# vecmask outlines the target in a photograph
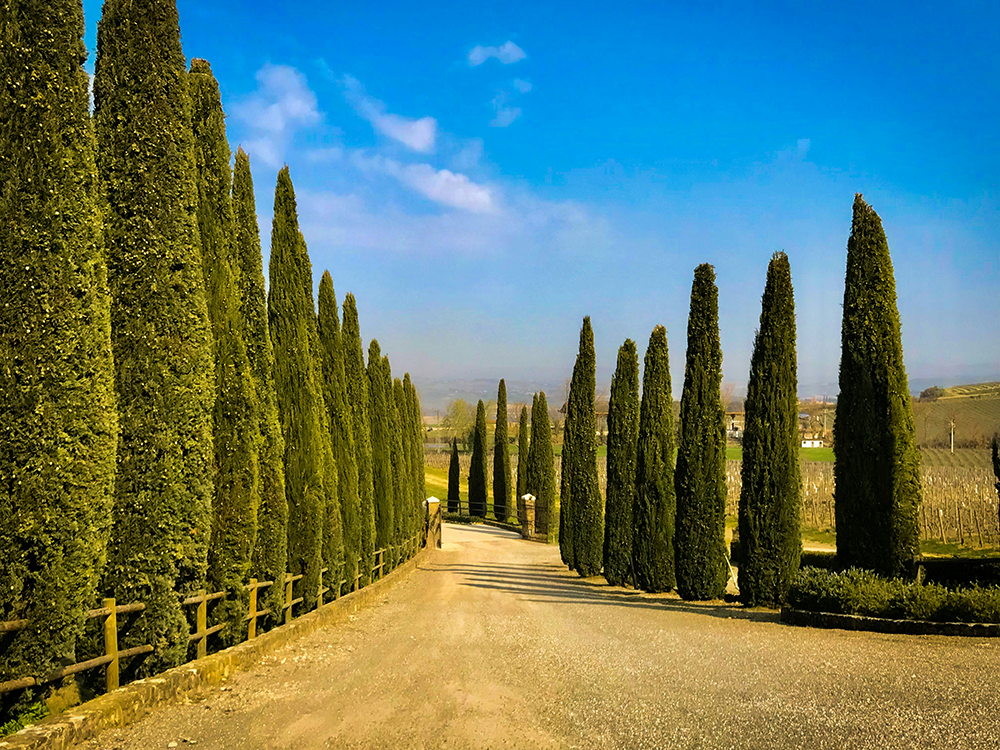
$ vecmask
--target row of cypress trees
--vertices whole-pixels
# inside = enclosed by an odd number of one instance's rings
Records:
[[[147,675],[182,662],[188,647],[188,625],[180,600],[206,586],[228,593],[213,613],[229,643],[239,639],[248,577],[282,582],[286,573],[302,574],[305,607],[314,606],[324,567],[328,587],[354,581],[359,556],[363,583],[368,581],[375,547],[399,550],[422,527],[423,461],[419,402],[409,375],[395,380],[375,341],[365,369],[355,299],[346,295],[342,331],[331,276],[323,274],[317,317],[311,267],[287,167],[277,175],[267,297],[249,158],[240,148],[232,170],[219,89],[208,62],[194,59],[187,70],[174,0],[106,0],[98,29],[93,117],[90,113],[80,0],[56,0],[48,3],[4,3],[0,35],[0,65],[10,73],[0,91],[4,130],[0,135],[0,278],[9,300],[0,309],[0,546],[9,553],[0,597],[0,620],[27,620],[0,655],[0,681],[47,672],[78,659],[85,614],[100,594],[147,605],[120,645],[153,644],[154,652],[137,671]],[[263,607],[282,612],[281,583],[265,591]]]
[[[636,344],[628,339],[621,347],[611,389],[608,420],[608,471],[603,534],[603,572],[610,585],[631,585],[652,592],[674,589],[685,599],[711,599],[723,595],[729,573],[725,545],[725,428],[720,394],[722,357],[718,329],[718,295],[713,268],[705,263],[695,270],[687,335],[688,344],[676,451],[666,332],[661,325],[654,329],[647,349],[640,405]],[[841,372],[834,447],[838,562],[892,576],[907,574],[918,551],[919,454],[915,446],[912,409],[903,362],[899,320],[889,248],[878,216],[858,194],[855,199],[845,285]],[[742,601],[751,605],[781,605],[801,561],[799,449],[795,313],[790,263],[782,251],[769,262],[746,399],[741,492],[738,521],[742,553],[739,580]],[[590,476],[595,462],[592,450],[593,342],[589,319],[585,319],[571,387],[563,452],[561,551],[564,562],[584,576],[597,574],[593,541],[602,519],[592,508]]]

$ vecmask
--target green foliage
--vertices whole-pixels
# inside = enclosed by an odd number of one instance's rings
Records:
[[[878,214],[857,194],[854,201],[852,228],[849,240],[843,312],[840,390],[836,408],[835,453],[835,509],[839,556],[844,565],[870,569],[885,575],[900,575],[910,567],[919,545],[919,508],[921,497],[920,456],[915,443],[913,411],[903,359],[893,271],[887,242]]]
[[[388,411],[390,402],[391,390],[386,388],[387,379],[378,340],[373,339],[370,343],[368,357],[369,420],[371,432],[374,501],[376,533],[376,548],[387,550],[393,539],[394,524],[393,511],[393,493]]]
[[[573,501],[571,493],[572,487],[572,440],[574,433],[571,414],[567,414],[563,427],[563,441],[560,454],[561,467],[559,496],[560,500],[559,535],[560,557],[563,562],[571,568],[574,564],[573,532]],[[532,415],[534,416],[535,408],[533,404]]]
[[[677,590],[683,598],[701,600],[722,598],[728,577],[725,547],[725,439],[724,412],[721,400],[722,359],[718,323],[718,294],[713,266],[703,263],[695,269],[687,334],[685,378],[680,407],[680,428],[675,480],[677,510],[675,547]]]
[[[488,497],[487,488],[487,464],[485,407],[483,401],[479,400],[477,408],[469,476],[469,503],[470,515],[482,518],[486,518]]]
[[[394,378],[390,386],[388,409],[390,442],[390,453],[392,470],[393,514],[394,522],[393,545],[401,545],[406,535],[409,506],[406,496],[410,489],[411,481],[408,453],[404,450],[402,428],[403,408],[403,387],[400,378]],[[383,357],[384,369],[387,376],[391,376],[390,364],[387,357]]]
[[[511,472],[510,449],[508,436],[507,399],[505,381],[501,379],[498,386],[497,412],[494,445],[493,493],[494,509],[494,516],[499,521],[506,522],[509,516],[516,514],[516,508],[511,506]]]
[[[676,586],[674,541],[675,537],[676,502],[674,479],[675,437],[672,392],[666,330],[661,324],[652,331],[645,356],[636,453],[636,484],[633,518],[634,527],[632,568],[636,587],[649,592],[668,592]]]
[[[768,269],[759,328],[756,336],[745,403],[745,431],[743,441],[742,484],[739,506],[739,537],[743,552],[743,560],[739,568],[739,588],[742,601],[751,606],[781,604],[799,565],[801,550],[800,518],[801,510],[801,481],[799,469],[799,426],[798,413],[795,310],[790,266],[787,256],[782,252],[772,256]]]
[[[596,460],[596,420],[595,407],[596,385],[596,362],[593,333],[589,315],[583,321],[580,337],[579,350],[570,387],[567,423],[572,423],[572,462],[568,468],[570,475],[570,494],[573,504],[572,526],[573,546],[573,568],[583,577],[600,575],[603,565],[604,517],[604,504],[600,494]]]
[[[453,438],[449,468],[448,483],[447,512],[455,514],[460,513],[460,463],[457,442],[457,438]]]
[[[423,444],[423,428],[418,395],[416,389],[411,380],[409,373],[405,373],[403,382],[408,408],[411,439],[411,465],[413,477],[412,495],[411,524],[410,536],[421,533],[425,514],[424,503],[426,499],[425,488],[425,478]]]
[[[362,559],[362,586],[370,580],[370,568],[375,548],[376,537],[371,429],[369,421],[369,396],[368,377],[365,367],[356,302],[353,294],[348,293],[343,304],[343,325],[342,340],[343,344],[347,402],[350,408],[355,443],[360,515],[360,555]]]
[[[338,307],[330,274],[326,270],[321,278],[319,293],[318,329],[321,347],[324,396],[330,429],[331,441],[338,477],[337,493],[341,514],[344,564],[339,580],[346,580],[349,586],[353,584],[357,571],[357,559],[360,549],[360,502],[353,425],[346,397],[346,379]]]
[[[1000,587],[956,589],[952,590],[938,584],[926,584],[898,579],[885,579],[868,570],[853,568],[840,572],[808,567],[802,569],[794,579],[788,593],[788,604],[796,609],[894,619],[919,620],[938,622],[1000,623]]]
[[[118,431],[111,350],[110,301],[98,206],[93,134],[89,116],[83,12],[80,0],[54,0],[44,3],[0,2],[0,289],[4,290],[0,311],[0,544],[3,550],[0,620],[29,619],[30,628],[5,636],[0,647],[0,682],[53,670],[73,651],[83,628],[85,610],[94,606],[98,583],[104,566],[114,493],[116,444]],[[19,708],[30,718],[34,696],[26,695]],[[20,728],[4,725],[0,736]]]
[[[213,609],[213,621],[230,623],[220,636],[228,645],[239,641],[246,609],[246,585],[256,538],[260,491],[258,457],[261,443],[259,409],[253,376],[244,341],[237,285],[238,265],[233,253],[234,218],[231,200],[230,154],[218,84],[207,61],[196,59],[191,64],[189,80],[193,109],[193,125],[198,193],[198,223],[208,309],[212,325],[216,396],[213,420],[215,467],[211,538],[208,557],[208,581],[212,591],[225,591],[228,597]]]
[[[260,580],[282,581],[287,569],[288,508],[285,490],[284,463],[285,446],[277,409],[277,396],[274,380],[274,355],[269,328],[260,239],[249,158],[242,149],[238,149],[235,160],[232,195],[234,219],[233,253],[239,268],[237,275],[247,357],[252,369],[257,396],[259,427],[262,440],[259,455],[260,501],[257,513],[257,534],[252,556],[250,574]],[[268,619],[260,621],[263,626],[279,622],[284,596],[282,586],[273,585],[260,591],[259,607],[272,611]]]
[[[519,418],[518,451],[515,506],[520,507],[521,499],[527,492],[527,472],[529,464],[529,436],[528,411],[526,406],[522,406]]]
[[[111,304],[111,327],[120,427],[114,517],[103,589],[122,602],[143,601],[147,609],[121,641],[121,648],[152,643],[155,653],[143,662],[139,674],[149,675],[180,663],[188,649],[188,627],[179,599],[203,587],[211,525],[213,474],[212,414],[215,399],[212,336],[206,301],[197,220],[198,198],[187,74],[174,0],[106,0],[98,27],[96,69],[93,83],[98,172],[101,186]]]
[[[528,492],[536,498],[535,503],[536,530],[540,533],[545,533],[549,543],[555,542],[555,518],[559,513],[558,499],[556,493],[553,450],[547,402],[545,392],[539,392],[533,400],[531,419],[531,429],[528,470],[526,479]]]
[[[619,350],[616,369],[611,383],[608,419],[606,507],[603,558],[604,575],[609,584],[617,586],[630,585],[634,582],[632,561],[634,525],[633,510],[636,499],[636,474],[639,419],[639,370],[636,343],[627,338]]]
[[[284,464],[288,518],[288,572],[305,575],[302,584],[307,609],[316,596],[323,554],[323,538],[327,465],[324,412],[321,385],[316,378],[313,329],[315,316],[312,298],[311,269],[304,241],[299,230],[294,189],[286,166],[278,173],[272,224],[268,303],[269,323],[275,355],[274,380],[285,448]]]

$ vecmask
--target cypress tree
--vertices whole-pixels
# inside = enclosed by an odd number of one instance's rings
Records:
[[[477,410],[469,475],[468,479],[470,516],[486,518],[488,498],[487,493],[486,417],[484,402],[480,399],[477,406]]]
[[[562,561],[572,569],[574,565],[573,532],[573,506],[571,493],[572,461],[572,438],[574,433],[572,421],[572,416],[569,412],[567,399],[567,415],[564,422],[563,435],[563,442],[560,461],[560,505],[559,534],[560,556]],[[534,406],[532,413],[534,418]]]
[[[505,381],[501,379],[498,386],[497,417],[494,444],[494,459],[493,484],[494,516],[498,521],[506,522],[512,510],[510,502],[511,488],[510,489],[511,471],[510,452],[508,434],[507,409],[507,399]]]
[[[529,436],[528,411],[526,406],[522,406],[519,419],[518,451],[515,506],[520,507],[521,499],[527,492],[527,472],[529,464]]]
[[[725,547],[725,500],[726,496],[724,411],[721,401],[722,357],[718,325],[718,294],[713,267],[707,263],[696,267],[692,291],[687,336],[685,375],[680,414],[681,425],[675,479],[677,509],[675,550],[678,591],[683,598],[701,600],[722,598],[728,577]]]
[[[288,516],[288,569],[294,575],[305,575],[301,585],[308,609],[315,600],[322,561],[327,462],[324,438],[324,405],[314,363],[312,328],[315,315],[311,293],[307,294],[308,255],[299,230],[294,190],[287,166],[278,173],[275,194],[269,266],[268,316],[275,357],[274,379],[285,447],[284,465]]]
[[[604,521],[604,505],[599,488],[596,459],[596,417],[595,408],[596,386],[596,362],[593,333],[589,316],[583,319],[578,354],[571,383],[568,411],[572,425],[572,463],[570,469],[570,494],[573,504],[572,529],[573,543],[573,568],[583,577],[600,575],[603,564]]]
[[[330,273],[325,271],[320,281],[318,324],[321,347],[324,394],[330,428],[331,443],[338,474],[337,494],[341,513],[343,546],[343,567],[339,578],[334,579],[335,586],[343,579],[350,586],[355,581],[360,544],[360,502],[358,488],[358,474],[351,416],[346,401],[346,380],[338,308]]]
[[[4,556],[0,604],[0,621],[28,619],[28,628],[5,635],[0,650],[0,682],[48,672],[73,661],[86,610],[93,607],[105,559],[114,493],[117,422],[109,311],[110,301],[98,206],[93,134],[89,114],[83,11],[80,0],[55,0],[46,3],[0,2],[0,153],[0,284],[4,297],[0,313],[0,542]],[[4,702],[15,700],[16,693],[7,693]]]
[[[274,379],[274,355],[269,328],[260,239],[249,159],[243,149],[238,149],[235,160],[232,198],[234,217],[233,247],[239,270],[237,277],[239,286],[241,318],[244,324],[244,338],[248,360],[252,367],[259,411],[259,428],[262,439],[259,455],[260,499],[257,515],[257,536],[252,556],[251,575],[262,581],[283,581],[287,570],[287,537],[288,511],[285,490],[284,463],[285,446],[277,409],[277,396]],[[269,609],[272,614],[261,625],[279,622],[284,599],[283,587],[275,584],[261,591],[260,607]]]
[[[866,568],[891,577],[906,574],[919,548],[918,517],[921,498],[920,457],[915,441],[913,413],[904,364],[893,270],[887,241],[877,213],[857,193],[854,204],[851,234],[848,243],[840,373],[840,395],[837,402],[834,439],[835,507],[839,564]]]
[[[635,503],[637,446],[639,425],[639,386],[637,349],[634,341],[627,339],[619,349],[617,364],[611,385],[608,420],[606,507],[603,558],[604,575],[610,585],[631,585],[634,581],[632,569],[633,533],[633,507]]]
[[[356,302],[353,294],[348,293],[343,304],[343,325],[342,340],[344,348],[344,357],[347,403],[350,409],[355,443],[360,515],[360,550],[359,555],[362,559],[362,585],[370,580],[376,537],[371,432],[369,420],[369,398],[368,377],[365,367]]]
[[[536,527],[546,534],[549,543],[555,542],[556,530],[554,522],[559,512],[558,498],[556,494],[553,451],[547,402],[544,391],[539,393],[533,403],[531,420],[530,457],[527,481],[529,493],[536,497]]]
[[[400,481],[396,501],[398,509],[397,544],[402,545],[412,536],[414,496],[413,490],[414,480],[412,441],[413,433],[410,423],[410,405],[407,395],[407,389],[403,380],[396,377],[393,381],[393,390],[396,422],[395,431],[398,437],[399,458],[396,466],[402,467],[402,471],[397,471],[393,476],[399,476]]]
[[[449,474],[447,508],[448,512],[454,514],[460,513],[460,466],[459,455],[457,445],[457,438],[452,438],[452,445],[449,469]]]
[[[790,266],[787,256],[782,252],[774,255],[769,263],[759,328],[756,335],[745,404],[745,429],[743,441],[742,481],[739,509],[739,536],[742,549],[742,561],[739,568],[739,588],[744,604],[777,606],[783,604],[791,580],[798,570],[801,556],[799,446],[795,315]]]
[[[375,500],[376,548],[385,550],[387,555],[389,546],[392,542],[394,526],[393,507],[392,470],[390,451],[389,420],[388,410],[390,402],[386,391],[382,357],[378,341],[373,339],[370,343],[368,357],[369,418],[371,434],[374,502]]]
[[[212,334],[206,302],[196,211],[198,200],[186,63],[181,47],[175,0],[106,0],[98,27],[96,69],[93,85],[98,174],[101,185],[111,305],[111,332],[120,423],[114,517],[103,589],[122,602],[143,601],[147,609],[123,637],[122,648],[151,643],[155,652],[141,664],[140,675],[152,674],[180,663],[188,649],[188,625],[179,601],[204,585],[211,525],[214,451],[212,437],[212,415],[215,397]]]
[[[408,414],[410,463],[411,471],[410,527],[408,533],[408,538],[420,533],[423,515],[422,511],[424,501],[422,483],[424,472],[422,452],[422,423],[416,390],[411,380],[409,373],[405,373],[403,382]]]
[[[213,609],[213,621],[231,623],[220,635],[229,644],[239,641],[245,612],[246,584],[257,533],[257,517],[260,495],[258,458],[261,440],[257,394],[243,336],[237,285],[237,263],[233,251],[234,218],[231,199],[230,153],[218,84],[207,61],[194,59],[189,76],[192,106],[198,193],[198,223],[206,294],[213,334],[216,398],[213,419],[213,438],[215,454],[215,491],[212,503],[212,523],[208,562],[208,581],[212,591],[225,591],[228,597]]]
[[[393,507],[394,528],[393,535],[393,545],[397,547],[396,558],[398,562],[400,552],[399,548],[405,536],[408,506],[405,495],[409,488],[409,462],[403,447],[401,403],[403,399],[402,382],[399,378],[394,378],[390,385],[388,410],[390,430],[390,453],[392,469]],[[387,357],[383,357],[386,376],[391,376],[390,364]]]
[[[677,508],[674,482],[675,440],[672,391],[666,330],[661,324],[652,331],[645,356],[636,453],[636,485],[633,512],[633,537],[632,568],[636,587],[647,592],[663,592],[676,588],[675,559],[675,524]]]

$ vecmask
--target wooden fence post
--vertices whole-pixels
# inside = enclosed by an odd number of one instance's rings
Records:
[[[286,625],[290,623],[292,619],[292,604],[293,582],[293,575],[287,574],[285,582],[285,611],[284,622]]]
[[[202,599],[197,603],[196,618],[196,630],[198,635],[202,635],[207,630],[207,608],[206,589],[200,589],[197,595]],[[203,636],[198,639],[196,646],[196,658],[201,659],[207,656],[207,637]]]
[[[249,612],[248,631],[247,635],[249,641],[256,637],[257,604],[258,592],[256,578],[251,578],[249,588]]]
[[[109,692],[118,688],[120,679],[117,634],[117,619],[116,600],[112,598],[105,598],[102,602],[102,607],[109,610],[104,622],[105,655],[111,658],[106,668],[106,687]]]

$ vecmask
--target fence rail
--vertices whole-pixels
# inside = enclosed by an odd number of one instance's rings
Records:
[[[89,610],[86,614],[87,619],[103,618],[103,654],[87,660],[62,667],[44,676],[26,676],[0,682],[0,694],[35,687],[95,668],[105,667],[105,682],[108,692],[120,686],[120,665],[122,661],[154,652],[153,645],[141,645],[122,650],[118,649],[118,615],[141,613],[147,608],[144,602],[117,604],[115,598],[105,598],[101,607]],[[226,598],[225,592],[208,592],[202,589],[195,595],[181,599],[182,606],[197,606],[195,614],[195,631],[188,636],[189,643],[196,643],[196,659],[207,655],[208,637],[225,629],[231,623],[225,622],[208,627],[208,603]],[[259,581],[252,577],[244,589],[249,592],[248,613],[240,619],[247,624],[246,636],[248,640],[256,638],[259,618],[272,614],[270,608],[258,609],[258,591],[273,585],[275,581]],[[351,582],[345,579],[336,580],[343,574],[342,564],[337,569],[332,587],[324,585],[323,575],[331,572],[329,568],[321,568],[317,590],[317,609],[332,602],[324,601],[324,596],[333,590],[333,601],[341,598],[343,589]],[[284,580],[284,605],[282,609],[284,624],[290,623],[293,618],[293,608],[304,601],[303,596],[294,597],[294,584],[304,578],[303,574],[288,573]],[[397,545],[388,545],[393,554],[392,566],[397,565],[417,552],[422,544],[419,533]],[[386,548],[374,552],[369,574],[372,580],[381,580],[387,571]],[[0,634],[13,633],[27,629],[32,624],[28,618],[0,622]],[[353,582],[353,590],[359,590],[364,568],[360,555],[357,559],[357,573]]]

